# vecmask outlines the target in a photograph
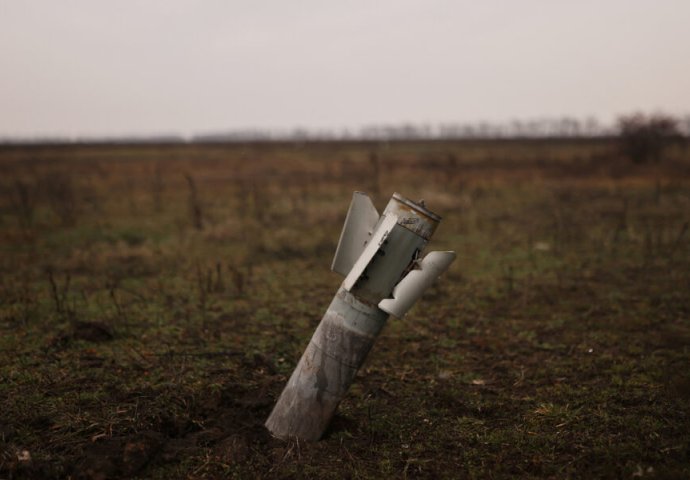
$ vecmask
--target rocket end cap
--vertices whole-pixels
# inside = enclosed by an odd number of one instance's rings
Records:
[[[418,203],[408,199],[399,193],[395,192],[392,196],[392,198],[406,205],[416,211],[428,217],[432,220],[436,222],[440,222],[442,218],[441,216],[427,209],[424,200],[420,200]]]

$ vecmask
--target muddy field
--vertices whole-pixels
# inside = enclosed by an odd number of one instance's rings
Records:
[[[621,156],[613,141],[576,141],[294,144],[7,147],[0,148],[0,478],[507,478],[517,476],[548,478],[689,478],[690,466],[690,153],[677,147],[656,165],[634,165]],[[459,259],[404,320],[390,319],[323,440],[314,444],[277,441],[262,426],[342,278],[328,270],[353,190],[369,191],[380,210],[394,191],[425,204],[444,218],[429,248],[457,250]]]

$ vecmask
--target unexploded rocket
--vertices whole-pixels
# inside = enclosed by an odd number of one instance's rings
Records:
[[[265,425],[274,436],[281,438],[297,437],[302,440],[315,441],[321,437],[390,314],[401,319],[425,291],[449,266],[455,258],[454,251],[431,252],[422,258],[421,253],[441,220],[439,216],[426,209],[422,201],[415,203],[395,193],[380,216],[369,196],[361,192],[355,192],[344,224],[331,269],[346,277],[321,321]]]

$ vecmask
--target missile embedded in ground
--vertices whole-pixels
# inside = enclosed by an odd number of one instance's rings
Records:
[[[441,218],[427,209],[422,201],[415,203],[394,192],[383,213],[379,215],[369,196],[361,192],[355,192],[344,224],[331,269],[345,277],[276,404],[266,423],[266,427],[274,436],[284,439],[292,437],[308,441],[317,441],[326,430],[338,406],[390,315],[402,318],[427,289],[449,266],[455,258],[454,251],[431,252],[422,258],[421,253],[433,234]]]

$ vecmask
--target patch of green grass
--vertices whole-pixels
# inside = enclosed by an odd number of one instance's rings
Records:
[[[606,144],[467,144],[263,146],[177,146],[177,150],[119,149],[55,151],[50,165],[24,166],[22,153],[0,151],[0,162],[31,184],[58,170],[64,177],[79,171],[71,185],[76,203],[56,208],[38,195],[33,225],[24,226],[5,189],[0,189],[0,463],[0,476],[19,478],[313,478],[511,478],[517,476],[564,478],[688,477],[690,379],[686,372],[690,354],[690,240],[683,227],[690,219],[687,167],[668,161],[652,173],[640,168],[613,179],[604,167],[573,160],[608,151]],[[328,270],[352,191],[369,187],[371,149],[388,168],[381,169],[379,208],[393,190],[418,198],[445,217],[430,248],[457,250],[459,259],[404,320],[390,319],[321,443],[308,444],[273,440],[262,425],[342,279]],[[194,224],[185,172],[194,176],[203,219],[201,231]]]

